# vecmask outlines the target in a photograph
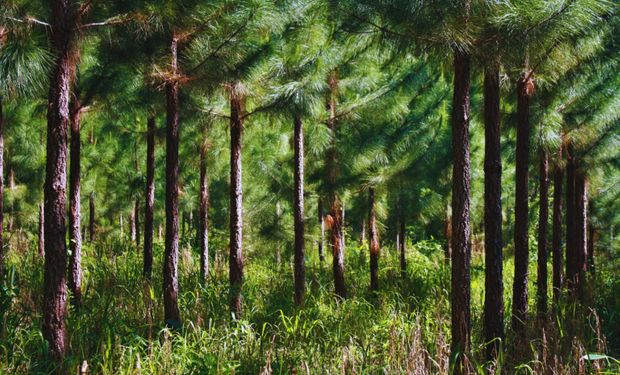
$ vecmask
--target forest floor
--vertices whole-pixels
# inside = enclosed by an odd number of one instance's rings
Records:
[[[247,373],[252,374],[360,373],[421,374],[449,373],[450,335],[449,272],[440,242],[424,241],[408,245],[408,276],[403,279],[400,275],[398,255],[392,248],[383,248],[380,262],[380,293],[374,297],[368,290],[369,278],[367,248],[351,240],[347,242],[346,273],[349,298],[343,302],[334,299],[330,257],[320,266],[315,245],[307,244],[307,297],[302,309],[295,308],[293,301],[292,253],[283,251],[281,264],[277,266],[275,252],[264,243],[246,244],[246,269],[243,320],[232,321],[228,306],[228,284],[224,234],[214,233],[211,249],[217,254],[207,286],[200,285],[197,250],[183,244],[179,262],[180,286],[180,308],[184,327],[176,333],[164,329],[161,278],[163,243],[156,241],[153,287],[149,287],[141,277],[142,260],[141,251],[128,241],[112,237],[105,241],[85,245],[83,250],[84,290],[83,305],[78,309],[70,308],[68,326],[71,353],[60,372],[76,373],[80,367],[88,366],[90,373],[123,374]],[[547,370],[569,374],[594,372],[619,373],[620,335],[620,274],[602,260],[593,285],[590,307],[582,308],[562,302],[554,306],[557,313],[542,323],[531,320],[529,358],[516,364],[511,354],[514,348],[507,347],[496,366],[503,373],[539,373]],[[8,257],[7,277],[1,292],[0,373],[52,373],[57,370],[47,354],[46,343],[40,332],[42,295],[43,261],[36,253],[35,240],[13,238]],[[484,294],[484,267],[482,254],[474,253],[472,261],[472,302],[473,352],[469,359],[477,372],[483,373],[485,365],[482,332],[482,310]],[[509,320],[513,263],[508,248],[505,265],[505,320],[510,342]],[[532,250],[530,281],[530,316],[535,310],[535,254]]]

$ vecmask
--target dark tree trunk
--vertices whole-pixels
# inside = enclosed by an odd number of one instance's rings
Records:
[[[74,5],[71,0],[52,0],[50,4],[52,13],[51,24],[52,49],[56,58],[51,79],[48,100],[46,172],[44,193],[45,227],[45,263],[44,276],[43,335],[47,341],[52,355],[57,360],[62,360],[67,351],[67,335],[65,321],[67,293],[66,225],[65,221],[66,209],[66,174],[67,152],[67,134],[70,122],[69,111],[70,88],[74,70],[72,58],[73,11]]]
[[[484,172],[484,220],[485,242],[485,289],[484,312],[484,336],[487,343],[486,354],[487,360],[493,360],[498,357],[500,349],[500,343],[504,338],[504,331],[503,318],[504,312],[503,289],[503,255],[502,232],[501,179],[502,166],[501,158],[500,102],[499,61],[493,61],[486,65],[484,79],[484,119],[485,127]]]
[[[587,180],[583,172],[579,170],[575,174],[575,191],[576,197],[575,204],[576,216],[575,223],[576,235],[575,233],[576,241],[577,275],[577,283],[576,287],[581,297],[583,297],[583,295],[585,284],[585,278],[587,270],[587,261],[588,257],[587,252],[587,193]]]
[[[180,326],[180,314],[178,306],[178,250],[179,234],[178,199],[179,163],[178,157],[179,153],[179,84],[176,80],[177,70],[177,55],[178,39],[174,34],[171,43],[171,64],[173,77],[166,84],[167,135],[166,140],[166,195],[165,208],[166,212],[165,241],[165,251],[163,269],[163,285],[165,320],[167,325],[175,328]]]
[[[328,195],[329,209],[330,244],[333,254],[333,273],[335,288],[335,294],[341,298],[346,298],[346,287],[344,275],[344,253],[343,228],[343,212],[340,200],[337,191],[337,182],[339,174],[337,140],[336,138],[337,134],[336,104],[338,82],[338,78],[336,72],[332,72],[329,77],[328,83],[330,88],[328,107],[329,114],[328,125],[332,137],[331,144],[327,152],[326,169],[326,174],[329,191]]]
[[[198,238],[200,250],[200,273],[202,282],[206,283],[209,272],[209,255],[208,218],[209,192],[206,162],[207,151],[206,146],[202,145],[200,149],[200,189],[199,212],[199,231]]]
[[[406,277],[407,275],[406,246],[406,242],[407,238],[406,233],[406,226],[404,216],[401,210],[400,225],[400,242],[399,246],[400,256],[400,261],[401,277]]]
[[[470,266],[471,254],[469,214],[470,208],[470,159],[469,136],[470,90],[470,59],[467,53],[460,51],[455,51],[454,62],[454,86],[452,112],[452,141],[453,163],[452,186],[452,213],[451,304],[452,358],[456,358],[454,365],[456,375],[466,373],[469,368],[464,357],[470,350],[470,334],[471,330],[470,313]]]
[[[547,265],[548,261],[547,238],[548,216],[548,192],[549,188],[548,165],[548,156],[546,150],[541,149],[539,155],[539,192],[540,196],[539,201],[538,245],[537,280],[537,311],[540,318],[544,317],[547,312],[548,297],[547,294],[548,278]]]
[[[378,268],[379,254],[380,249],[377,230],[375,208],[375,192],[373,188],[369,188],[369,214],[368,219],[369,237],[370,271],[370,288],[371,292],[377,292],[379,288]]]
[[[515,173],[515,217],[514,240],[515,264],[513,290],[512,319],[512,328],[515,333],[516,346],[523,349],[526,344],[526,325],[528,317],[528,262],[529,258],[528,237],[528,210],[528,182],[530,125],[529,118],[529,105],[533,84],[530,72],[524,72],[517,83],[517,131]]]
[[[72,302],[74,306],[79,306],[81,302],[81,251],[82,245],[81,226],[80,177],[80,166],[81,160],[80,149],[81,145],[80,134],[80,103],[78,99],[74,98],[71,109],[71,130],[70,161],[69,226],[70,246],[71,254],[69,262],[69,277],[68,284],[72,294]]]
[[[4,190],[4,176],[3,178],[4,170],[4,120],[2,104],[2,97],[0,94],[0,280],[2,279],[4,272],[4,259],[5,257],[4,252],[3,229],[3,220],[4,214],[3,210]]]
[[[147,119],[147,145],[146,168],[145,206],[145,219],[144,242],[143,265],[143,274],[146,279],[150,280],[152,276],[153,250],[153,236],[154,226],[153,222],[154,212],[155,188],[154,182],[155,168],[155,160],[154,156],[155,150],[155,133],[156,129],[155,118],[152,116]]]
[[[140,236],[141,238],[140,229],[140,206],[139,201],[137,198],[134,203],[134,217],[135,233],[136,245],[138,249],[140,246]]]
[[[45,222],[44,217],[44,204],[40,202],[39,209],[39,216],[38,239],[38,253],[40,257],[44,257],[45,253],[44,229]]]
[[[294,175],[294,185],[295,190],[294,197],[294,216],[295,238],[295,251],[294,262],[295,266],[294,270],[295,288],[295,302],[299,307],[303,304],[305,289],[305,266],[304,215],[304,136],[302,119],[299,115],[295,115],[294,122]]]
[[[572,295],[576,284],[578,271],[577,266],[576,241],[576,236],[575,215],[576,217],[575,204],[576,197],[575,194],[575,165],[573,155],[573,148],[571,144],[569,144],[566,151],[567,164],[566,167],[566,284]]]
[[[562,285],[562,245],[561,241],[562,233],[562,194],[563,172],[562,168],[560,164],[562,160],[562,146],[560,145],[558,156],[558,164],[555,168],[554,174],[553,217],[552,251],[553,263],[553,296],[554,306],[558,303],[560,296]]]
[[[320,237],[318,247],[318,251],[319,259],[321,266],[323,263],[325,258],[324,253],[324,241],[325,225],[323,211],[323,201],[320,196],[318,199],[318,219],[320,227]]]
[[[244,266],[242,248],[243,211],[242,200],[242,134],[243,132],[244,98],[239,89],[240,83],[235,83],[231,89],[230,96],[231,110],[230,133],[231,140],[230,147],[230,159],[231,174],[230,181],[230,250],[229,261],[230,295],[231,310],[234,314],[235,319],[239,319],[242,314],[242,290]]]
[[[89,196],[89,241],[92,243],[95,239],[96,212],[95,209],[95,197],[94,192],[91,192]]]

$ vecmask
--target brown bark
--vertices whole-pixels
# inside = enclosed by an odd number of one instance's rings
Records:
[[[529,72],[523,72],[517,84],[517,131],[515,173],[515,217],[514,240],[515,264],[513,290],[512,319],[512,328],[515,333],[516,347],[525,348],[526,342],[526,326],[528,318],[528,262],[529,258],[528,237],[529,214],[528,201],[528,178],[530,137],[529,104],[532,91],[532,78]]]
[[[242,240],[243,218],[242,193],[242,142],[244,105],[245,100],[239,89],[240,83],[235,83],[231,89],[230,96],[231,111],[230,132],[231,139],[230,148],[230,163],[231,167],[230,188],[230,250],[229,261],[230,295],[231,310],[237,320],[242,316],[242,303],[243,265]]]
[[[145,206],[145,219],[144,242],[143,265],[143,274],[146,279],[150,280],[152,275],[153,251],[153,242],[154,226],[153,222],[154,212],[155,188],[154,180],[155,170],[155,160],[154,156],[155,150],[155,134],[156,126],[154,117],[150,116],[147,121],[147,145],[146,168]]]
[[[503,255],[502,232],[501,179],[502,166],[501,161],[500,99],[499,66],[499,61],[492,61],[485,67],[484,84],[484,113],[485,135],[484,164],[484,195],[485,269],[484,329],[484,337],[487,344],[486,351],[486,360],[496,360],[500,352],[500,344],[504,337],[503,314],[504,316],[503,285]]]
[[[335,294],[341,298],[346,298],[346,286],[344,276],[344,245],[342,228],[343,224],[342,209],[341,203],[338,194],[336,185],[340,173],[338,163],[336,106],[337,102],[338,76],[335,71],[328,76],[329,94],[327,105],[329,114],[328,123],[332,138],[330,147],[327,151],[326,168],[326,179],[329,191],[328,194],[329,216],[330,239],[329,241],[332,251],[333,264],[332,265],[335,288]]]
[[[69,106],[70,90],[74,69],[72,58],[73,14],[74,3],[69,0],[51,0],[51,28],[52,48],[55,60],[52,72],[48,99],[46,172],[44,193],[45,199],[45,263],[44,276],[43,335],[48,342],[51,355],[57,360],[62,360],[67,351],[67,335],[65,322],[67,293],[66,278],[67,262],[66,255],[66,225],[65,221],[66,197],[67,134],[69,126]]]
[[[304,234],[305,230],[304,225],[304,136],[302,119],[299,115],[295,115],[294,122],[294,175],[294,216],[295,238],[294,270],[295,288],[295,301],[296,305],[301,306],[304,300],[305,286],[305,243]]]
[[[561,165],[557,165],[554,172],[553,219],[552,249],[553,265],[553,298],[554,306],[558,303],[560,296],[562,285],[562,245],[561,241],[562,233],[562,194],[563,172]],[[562,162],[562,147],[561,144],[558,153],[558,164]]]
[[[95,207],[95,197],[94,192],[91,192],[89,196],[89,241],[92,243],[95,239],[96,214]]]
[[[3,203],[4,197],[4,133],[4,120],[2,102],[2,97],[0,94],[0,279],[2,279],[4,272],[4,260],[5,256],[4,251],[4,241],[3,237],[4,217],[4,207]]]
[[[567,164],[566,167],[566,285],[572,294],[577,281],[578,267],[576,249],[576,234],[575,217],[576,213],[575,206],[575,163],[573,155],[574,152],[571,144],[569,144],[566,151]]]
[[[199,211],[199,231],[198,238],[200,250],[200,273],[202,282],[206,283],[209,272],[209,255],[208,218],[209,193],[206,163],[206,158],[207,150],[204,144],[200,149],[200,188]]]
[[[547,297],[548,275],[547,267],[548,259],[547,238],[548,216],[548,192],[549,188],[548,165],[548,158],[547,151],[541,148],[539,155],[539,212],[538,235],[538,250],[537,273],[537,310],[539,317],[543,317],[547,314],[548,295]]]
[[[80,192],[81,194],[80,173],[81,156],[80,153],[81,144],[80,135],[80,104],[79,100],[76,96],[72,102],[71,111],[71,125],[70,165],[69,210],[69,229],[70,247],[71,255],[69,261],[69,275],[68,284],[72,294],[72,302],[74,306],[79,306],[81,302],[81,280],[82,276],[81,265],[81,250],[82,246],[81,223],[81,211]]]
[[[320,227],[320,237],[318,247],[318,252],[320,264],[322,265],[325,259],[324,254],[324,246],[325,228],[325,224],[323,210],[323,201],[320,196],[318,199],[318,219]]]
[[[469,353],[471,340],[470,303],[470,266],[471,254],[469,213],[470,209],[470,160],[469,137],[470,87],[470,58],[468,54],[462,51],[454,51],[454,86],[452,110],[452,142],[453,162],[452,185],[452,221],[451,294],[451,321],[452,341],[451,346],[452,356],[455,360],[454,367],[456,374],[466,373],[469,367],[464,358]]]
[[[368,218],[369,238],[370,270],[370,288],[371,292],[377,292],[379,288],[378,268],[379,254],[380,249],[379,244],[376,221],[375,204],[375,193],[374,188],[369,188],[369,214]]]
[[[179,231],[178,204],[179,158],[179,84],[176,80],[177,70],[177,56],[178,38],[173,34],[170,47],[172,72],[173,76],[166,84],[167,135],[166,140],[166,197],[165,206],[166,214],[165,237],[165,249],[163,271],[163,284],[165,323],[169,326],[175,328],[180,326],[181,322],[178,304],[178,253]]]
[[[44,217],[44,203],[42,202],[39,206],[39,216],[38,239],[38,253],[40,257],[44,257],[45,253],[44,229],[45,222]]]

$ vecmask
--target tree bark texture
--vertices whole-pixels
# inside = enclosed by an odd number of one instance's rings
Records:
[[[587,201],[588,187],[587,180],[582,170],[576,170],[575,181],[575,191],[576,197],[575,206],[576,214],[575,223],[576,235],[575,233],[576,241],[577,275],[577,283],[576,287],[581,297],[583,297],[587,267],[587,261],[588,257],[587,252],[587,225],[588,221],[587,214]]]
[[[70,161],[69,214],[69,234],[71,255],[69,261],[69,277],[68,284],[72,294],[72,302],[74,306],[80,306],[82,294],[81,287],[81,280],[82,276],[81,265],[81,250],[82,246],[81,223],[81,207],[80,196],[81,192],[80,175],[80,169],[81,159],[80,150],[81,146],[80,133],[80,102],[75,94],[70,111],[71,120]]]
[[[318,219],[320,227],[320,237],[318,247],[318,252],[320,264],[322,265],[325,259],[324,254],[324,249],[325,225],[323,211],[323,201],[320,196],[318,199],[318,209],[317,207],[318,215]]]
[[[295,239],[294,268],[295,295],[294,299],[297,306],[303,305],[305,290],[305,249],[304,206],[304,140],[303,123],[300,115],[295,115],[294,122],[294,218]]]
[[[552,238],[553,286],[553,295],[554,307],[558,302],[560,297],[562,285],[562,213],[563,209],[562,198],[563,172],[561,165],[557,165],[555,168],[554,173],[553,213],[552,224],[553,229]],[[562,162],[562,146],[560,145],[558,152],[558,164]]]

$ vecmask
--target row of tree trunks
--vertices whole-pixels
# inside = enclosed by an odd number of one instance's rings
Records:
[[[495,360],[500,352],[500,344],[504,337],[503,317],[504,313],[503,290],[503,260],[502,227],[501,178],[500,105],[499,61],[491,61],[485,68],[484,81],[484,121],[485,127],[484,172],[484,220],[485,242],[485,288],[484,311],[484,336],[487,343],[486,354],[488,360]]]
[[[562,245],[561,241],[562,235],[562,212],[563,208],[562,199],[563,169],[559,164],[562,159],[562,146],[561,144],[558,151],[558,166],[555,167],[554,174],[553,212],[552,235],[553,289],[553,297],[554,307],[558,302],[560,297],[562,285]]]
[[[200,148],[200,185],[199,208],[199,228],[198,239],[200,251],[200,274],[202,283],[206,283],[209,272],[209,255],[208,218],[209,192],[206,162],[207,152],[206,140]]]
[[[547,313],[548,295],[547,296],[548,276],[547,265],[548,261],[547,238],[548,214],[548,192],[549,188],[548,165],[548,152],[541,146],[539,153],[539,214],[538,233],[537,288],[537,313],[540,319],[545,317]]]
[[[368,239],[369,239],[370,269],[370,290],[376,293],[379,289],[378,264],[379,258],[379,250],[380,252],[377,228],[375,206],[375,192],[374,188],[369,188],[369,201],[368,205],[369,209],[368,223],[369,233]]]
[[[166,94],[167,127],[166,148],[166,194],[165,207],[166,211],[165,248],[163,271],[163,289],[165,320],[166,324],[171,327],[180,327],[180,314],[178,304],[178,250],[179,232],[178,209],[179,153],[179,84],[176,80],[178,59],[177,58],[178,38],[173,34],[170,46],[172,77],[166,84],[165,90]]]
[[[74,306],[79,306],[81,302],[81,250],[82,246],[81,223],[81,207],[80,198],[81,190],[80,177],[81,151],[80,128],[80,114],[81,108],[77,92],[73,99],[70,112],[71,120],[70,128],[71,128],[70,160],[69,215],[69,234],[71,255],[69,261],[69,273],[68,281],[72,296],[72,301]]]
[[[525,349],[526,343],[526,326],[528,318],[528,263],[529,259],[528,228],[529,221],[528,192],[528,180],[530,137],[529,105],[531,96],[533,92],[533,82],[530,71],[526,70],[522,74],[517,84],[517,130],[515,174],[515,226],[514,230],[515,264],[513,291],[512,318],[512,328],[515,333],[516,347]]]
[[[451,321],[452,343],[451,348],[455,374],[464,374],[469,372],[469,366],[465,357],[469,352],[471,339],[470,334],[471,330],[470,313],[470,261],[471,257],[469,212],[470,208],[470,158],[469,135],[470,93],[470,56],[465,52],[457,49],[454,53],[454,83],[452,113],[452,148],[453,156],[452,189],[451,287]]]
[[[294,241],[295,245],[294,260],[294,277],[295,289],[294,302],[299,306],[303,305],[305,290],[305,246],[304,235],[305,231],[304,224],[304,140],[303,123],[300,115],[295,115],[294,120],[294,223],[295,237]]]
[[[67,289],[66,228],[65,219],[66,211],[66,175],[67,153],[67,134],[70,122],[69,113],[70,89],[74,71],[74,62],[72,54],[73,32],[75,25],[73,12],[77,8],[72,0],[52,0],[50,4],[51,8],[51,18],[50,22],[52,49],[55,60],[52,72],[48,100],[46,173],[44,193],[45,227],[45,257],[44,280],[43,335],[48,342],[52,357],[58,360],[63,358],[67,349],[67,339],[65,318],[66,312]]]
[[[143,275],[147,280],[151,280],[152,274],[153,252],[153,234],[154,228],[153,223],[155,191],[154,179],[155,169],[155,160],[154,156],[155,146],[155,130],[156,126],[154,117],[150,116],[147,120],[147,145],[146,168],[145,206],[145,217],[143,265]]]
[[[242,301],[243,267],[244,263],[242,249],[243,210],[242,201],[242,150],[243,118],[245,111],[245,100],[241,83],[232,83],[230,89],[230,103],[231,107],[230,124],[230,166],[231,170],[230,175],[230,247],[229,262],[230,294],[230,302],[231,310],[237,320],[242,316]]]

